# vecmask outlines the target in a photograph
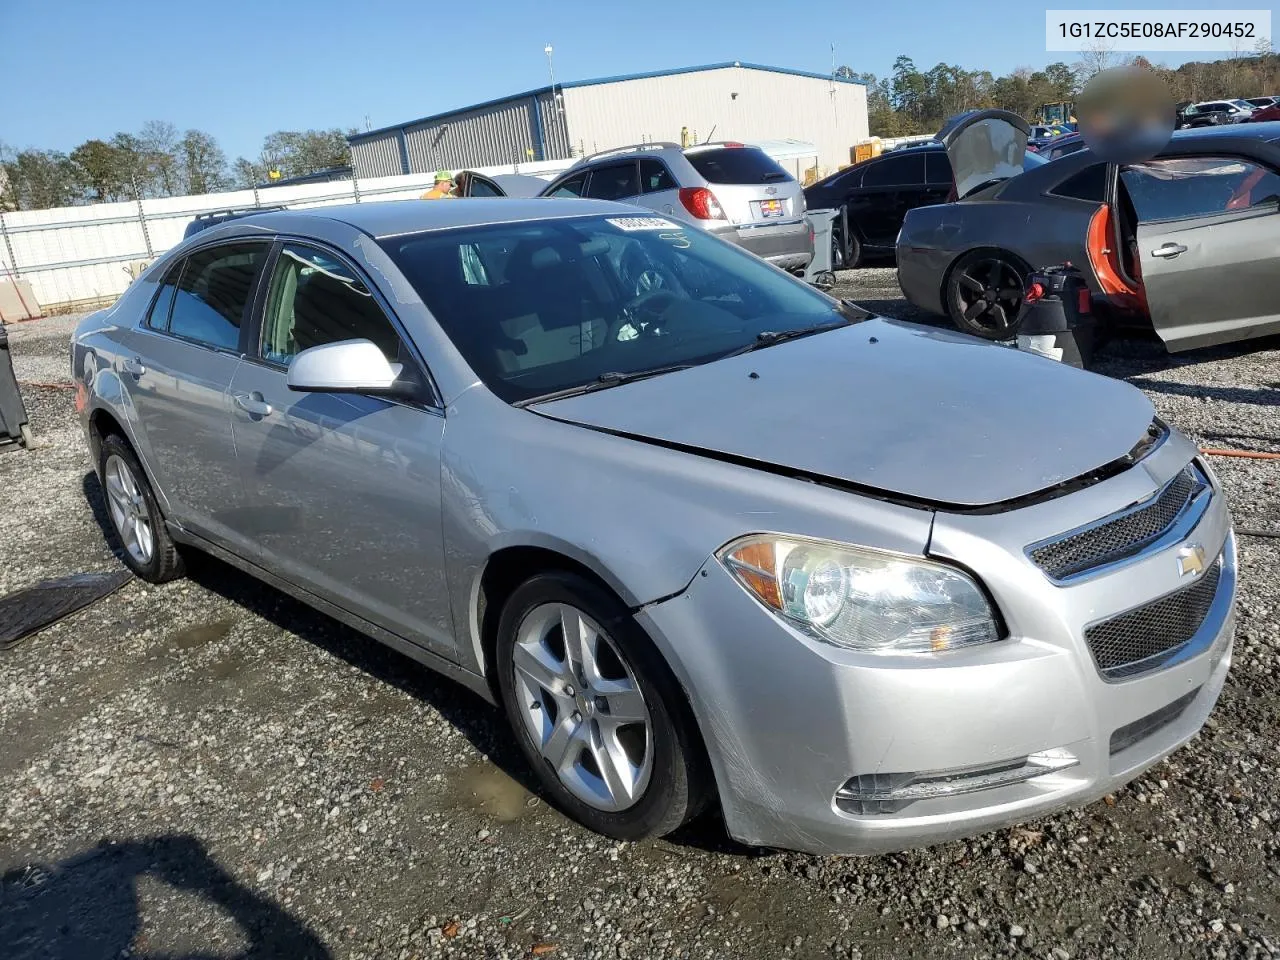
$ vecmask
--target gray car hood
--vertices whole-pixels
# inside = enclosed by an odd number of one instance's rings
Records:
[[[529,409],[560,420],[682,448],[875,490],[895,497],[928,504],[975,508],[1042,492],[1127,456],[1143,438],[1155,412],[1144,394],[1129,385],[955,333],[878,318],[673,373],[578,396],[534,405]]]

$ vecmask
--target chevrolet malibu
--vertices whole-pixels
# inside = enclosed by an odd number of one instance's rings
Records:
[[[620,839],[664,835],[715,803],[735,839],[818,852],[870,853],[944,841],[1091,801],[1133,778],[1196,734],[1220,694],[1231,658],[1237,558],[1224,496],[1210,469],[1136,388],[959,334],[881,319],[820,293],[724,241],[650,212],[599,200],[501,200],[446,204],[386,203],[251,215],[202,231],[157,261],[114,306],[81,322],[71,356],[85,430],[126,564],[151,583],[179,577],[189,550],[209,552],[440,671],[499,705],[550,799],[587,827]]]

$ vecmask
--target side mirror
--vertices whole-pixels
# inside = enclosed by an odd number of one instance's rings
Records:
[[[402,365],[389,363],[379,348],[368,339],[356,339],[317,346],[302,351],[295,356],[288,369],[286,382],[289,389],[301,392],[332,393],[355,393],[373,395],[408,397],[417,394],[416,386],[400,379]]]

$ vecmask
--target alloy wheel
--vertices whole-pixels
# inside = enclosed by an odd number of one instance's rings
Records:
[[[643,796],[653,769],[653,727],[647,705],[631,667],[602,627],[574,605],[550,602],[532,609],[519,625],[512,653],[513,682],[520,715],[536,748],[571,794],[591,807],[606,812],[619,812],[632,806]]]
[[[113,454],[106,460],[105,471],[106,492],[109,510],[115,528],[125,549],[134,561],[144,567],[150,563],[155,553],[155,539],[150,512],[139,482],[128,464],[120,456]]]
[[[1022,277],[1010,264],[999,258],[974,260],[963,267],[957,278],[959,306],[964,320],[998,338],[1012,335],[1023,295]]]

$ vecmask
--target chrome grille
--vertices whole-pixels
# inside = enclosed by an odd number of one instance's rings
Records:
[[[1155,497],[1110,519],[1033,547],[1028,552],[1032,561],[1055,580],[1061,580],[1137,553],[1168,530],[1200,490],[1208,485],[1197,466],[1190,464],[1170,481]]]
[[[1108,679],[1120,679],[1156,668],[1175,654],[1180,647],[1193,638],[1203,623],[1213,602],[1221,576],[1222,562],[1220,557],[1194,584],[1140,607],[1087,628],[1085,638],[1099,671]]]

